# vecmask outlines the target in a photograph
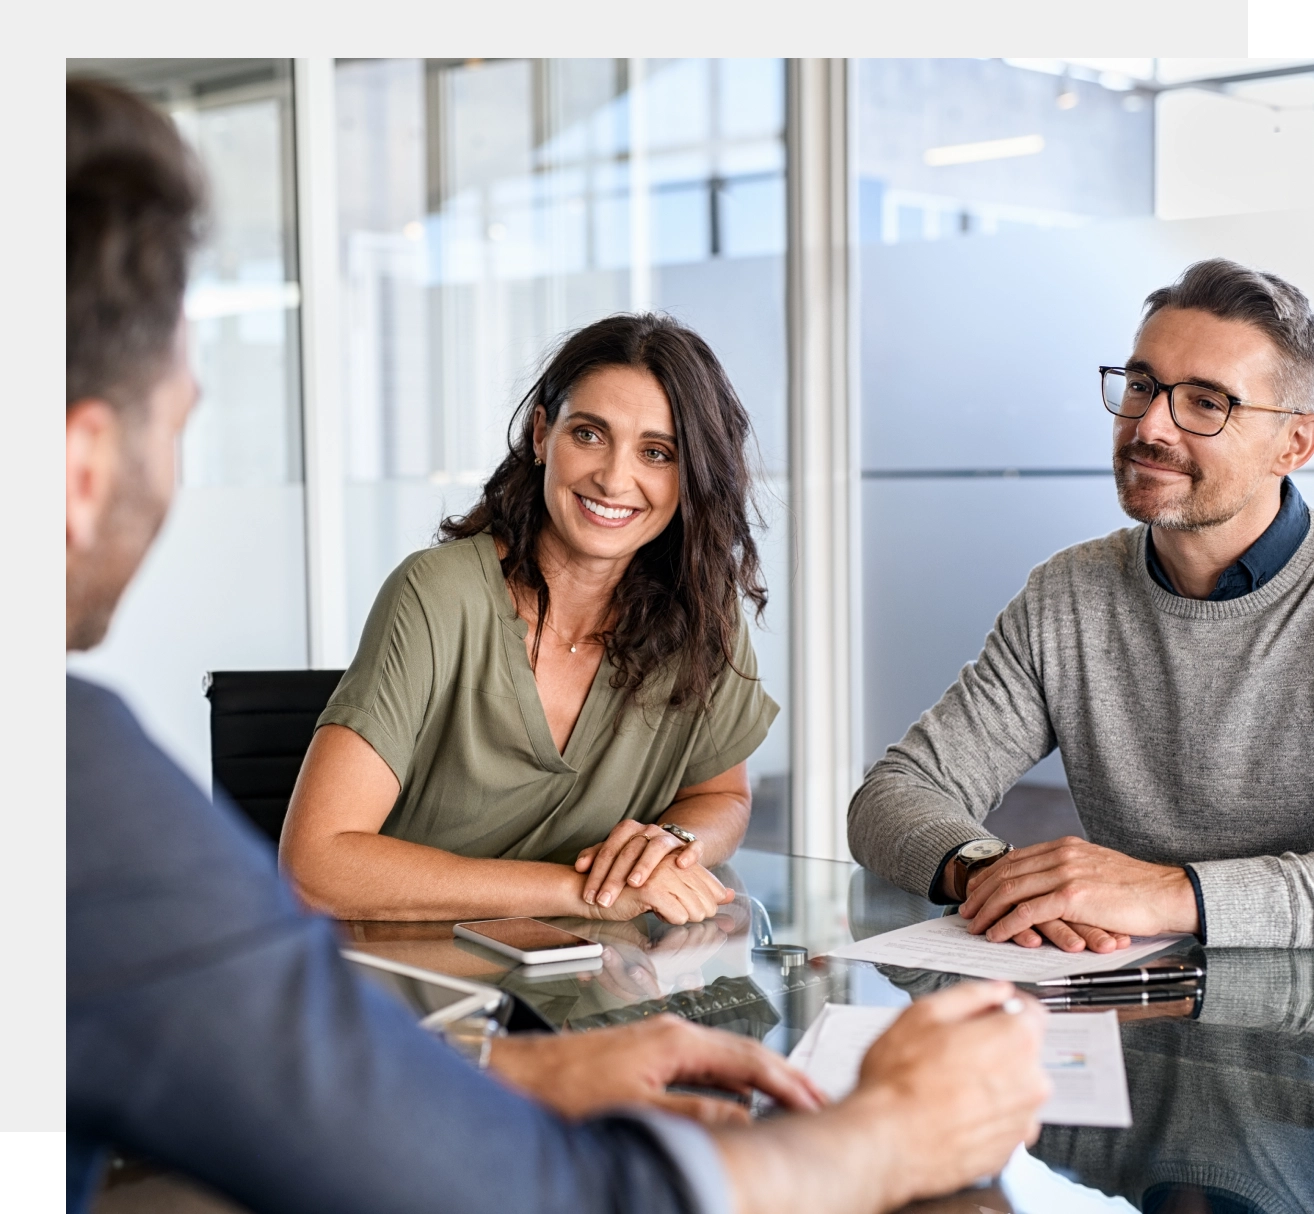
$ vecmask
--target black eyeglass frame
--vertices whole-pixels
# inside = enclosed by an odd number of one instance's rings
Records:
[[[1148,371],[1137,369],[1129,373],[1145,378],[1153,384],[1154,390],[1143,411],[1139,414],[1118,411],[1110,406],[1105,390],[1105,384],[1109,373],[1118,373],[1125,379],[1129,375],[1128,367],[1100,366],[1101,382],[1101,399],[1107,411],[1114,416],[1135,419],[1143,418],[1153,403],[1161,393],[1167,393],[1170,415],[1176,427],[1186,433],[1202,437],[1213,437],[1221,433],[1236,408],[1248,408],[1263,411],[1297,416],[1302,415],[1302,411],[1287,409],[1277,406],[1247,401],[1215,388],[1192,381],[1183,381],[1173,384],[1164,384]],[[1189,386],[1223,396],[1228,402],[1228,410],[1217,430],[1208,433],[1193,430],[1181,424],[1177,416],[1174,399],[1175,388]]]

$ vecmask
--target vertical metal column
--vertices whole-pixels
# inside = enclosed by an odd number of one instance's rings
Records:
[[[807,856],[847,859],[846,805],[861,775],[861,693],[859,501],[856,342],[854,335],[856,271],[849,234],[852,205],[849,64],[841,59],[793,59],[787,67],[788,230],[787,283],[791,497],[794,520],[794,574],[792,596],[792,790],[793,850]]]
[[[630,58],[628,62],[628,116],[630,259],[630,311],[645,312],[652,308],[651,224],[649,158],[647,66],[643,58]]]
[[[314,668],[344,667],[349,659],[346,576],[341,332],[339,316],[339,290],[334,59],[330,58],[294,59],[294,101],[303,401],[309,663]]]

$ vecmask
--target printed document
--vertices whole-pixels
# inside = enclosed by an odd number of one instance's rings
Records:
[[[1039,1159],[1030,1155],[1020,1143],[1000,1174],[999,1185],[1015,1214],[1054,1214],[1057,1210],[1065,1214],[1136,1214],[1136,1209],[1123,1197],[1106,1195],[1098,1190],[1081,1185],[1055,1172]]]
[[[1039,1113],[1044,1124],[1120,1127],[1131,1126],[1131,1113],[1116,1011],[1097,1013],[1054,1013],[1047,1016],[1041,1061],[1053,1085],[1053,1094]],[[900,1014],[901,1009],[827,1004],[790,1055],[790,1062],[807,1074],[833,1100],[843,1099],[856,1086],[861,1062],[870,1046]]]
[[[1047,942],[1038,948],[1025,948],[1012,942],[992,943],[969,932],[967,922],[955,914],[933,919],[871,937],[831,952],[835,957],[1020,982],[1029,982],[1130,967],[1188,937],[1179,934],[1132,938],[1131,947],[1103,955],[1088,951],[1068,953]]]
[[[1047,1017],[1041,1060],[1053,1087],[1052,1096],[1041,1109],[1040,1119],[1044,1124],[1097,1126],[1123,1128],[1130,1126],[1132,1121],[1120,1033],[1116,1010],[1098,1013],[1052,1013]]]

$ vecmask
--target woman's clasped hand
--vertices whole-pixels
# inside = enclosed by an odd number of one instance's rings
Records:
[[[686,844],[654,824],[645,825],[627,820],[614,827],[604,842],[582,850],[574,866],[577,872],[588,873],[582,895],[592,918],[625,920],[649,910],[672,924],[697,923],[715,916],[718,908],[733,901],[734,894],[699,862],[700,843]]]
[[[581,850],[575,864],[576,871],[589,874],[582,895],[585,902],[606,907],[612,904],[625,886],[640,887],[664,859],[676,853],[675,864],[685,870],[700,863],[702,855],[702,842],[685,843],[657,824],[644,824],[626,819],[614,826],[604,841]]]

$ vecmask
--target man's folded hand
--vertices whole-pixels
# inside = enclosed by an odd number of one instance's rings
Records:
[[[1016,850],[969,879],[967,900],[958,909],[974,934],[984,934],[992,943],[1010,940],[1027,947],[1040,946],[1043,935],[1065,951],[1076,952],[1087,948],[1103,954],[1129,945],[1132,934],[1146,936],[1172,932],[1198,932],[1199,926],[1193,890],[1184,868],[1144,862],[1073,836]]]

